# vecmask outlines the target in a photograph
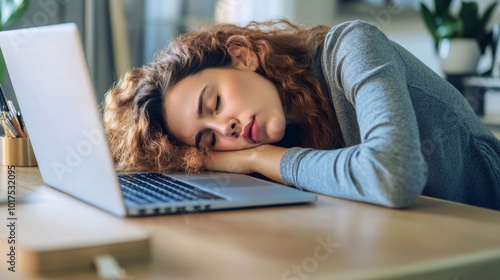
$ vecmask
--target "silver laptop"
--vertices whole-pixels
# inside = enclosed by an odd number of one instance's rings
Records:
[[[290,204],[312,202],[316,200],[316,195],[245,175],[227,173],[211,172],[192,175],[178,173],[168,174],[143,172],[139,173],[116,173],[101,121],[98,108],[83,52],[77,27],[74,23],[64,24],[0,32],[0,47],[3,53],[17,99],[27,127],[43,180],[49,185],[92,205],[119,216],[135,216],[195,212],[220,209]]]

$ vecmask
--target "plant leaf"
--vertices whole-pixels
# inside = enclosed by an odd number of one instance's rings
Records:
[[[0,0],[1,4],[0,5],[1,10],[0,11],[5,18],[3,17],[1,18],[0,25],[0,30],[11,24],[21,18],[25,13],[29,5],[29,0],[20,0],[16,1],[12,0]],[[4,9],[8,9],[9,13],[4,14]]]
[[[421,3],[421,15],[427,28],[433,36],[434,37],[435,37],[437,26],[434,20],[435,17],[429,9],[424,3]]]
[[[479,28],[486,30],[486,27],[498,3],[498,1],[497,0],[492,3],[488,7],[483,15],[480,19],[479,26],[480,24]]]
[[[476,2],[466,2],[462,1],[462,5],[459,14],[459,19],[461,20],[463,29],[460,36],[466,38],[476,38],[478,30],[479,25],[478,10],[478,6]]]
[[[452,0],[435,0],[435,5],[436,15],[443,17],[446,17],[450,15],[449,10],[450,5]]]
[[[481,54],[484,54],[485,51],[487,46],[493,43],[493,33],[491,30],[490,32],[486,34],[482,33],[477,37],[479,46],[480,46]]]
[[[463,28],[462,23],[459,21],[453,21],[455,22],[450,22],[446,24],[439,27],[438,26],[437,33],[439,38],[441,39],[446,38],[459,37],[462,32]]]

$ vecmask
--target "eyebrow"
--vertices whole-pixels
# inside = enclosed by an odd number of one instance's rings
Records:
[[[201,91],[198,100],[198,108],[197,112],[198,114],[198,118],[201,118],[203,114],[203,106],[204,102],[203,102],[206,91],[207,85],[205,85],[205,86]],[[198,149],[203,133],[201,130],[200,132],[198,132],[195,138],[195,145]]]
[[[203,109],[203,102],[207,86],[206,84],[205,86],[201,91],[200,96],[199,94],[198,105],[198,117],[200,118],[202,117]]]

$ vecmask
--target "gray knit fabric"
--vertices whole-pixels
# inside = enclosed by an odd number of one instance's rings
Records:
[[[500,143],[481,122],[458,91],[402,47],[391,41],[373,25],[360,21],[351,21],[333,27],[326,37],[324,45],[313,61],[313,70],[326,89],[336,113],[346,147],[334,150],[318,150],[295,147],[288,150],[280,161],[280,173],[286,184],[310,191],[347,199],[362,201],[392,207],[405,207],[411,204],[419,194],[494,209],[500,209]]]

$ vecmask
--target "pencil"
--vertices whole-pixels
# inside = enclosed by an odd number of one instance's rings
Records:
[[[24,138],[26,138],[26,136],[21,128],[21,127],[17,118],[18,117],[14,117],[10,120],[12,125],[19,136],[19,137]]]
[[[0,119],[0,125],[2,126],[5,133],[5,136],[8,137],[12,137],[12,133],[11,135],[10,130],[6,124],[3,119]]]
[[[19,137],[18,136],[17,132],[15,130],[12,126],[8,119],[2,118],[0,121],[3,127],[5,132],[8,137],[15,138]]]
[[[11,132],[15,132],[16,137],[26,138],[26,136],[23,131],[20,127],[19,123],[17,120],[17,118],[12,118],[9,114],[8,112],[2,112],[2,118],[13,131]]]
[[[13,100],[7,100],[7,104],[10,111],[10,113],[12,117],[9,119],[20,137],[22,138],[26,138],[26,136],[23,131],[23,129],[20,124],[17,114],[17,111],[12,101]]]

